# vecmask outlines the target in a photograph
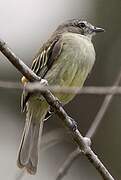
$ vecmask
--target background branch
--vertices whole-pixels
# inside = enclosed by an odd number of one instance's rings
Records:
[[[101,106],[99,111],[98,112],[93,122],[86,135],[86,137],[92,138],[96,132],[98,128],[98,127],[102,120],[108,108],[112,101],[114,94],[110,94],[106,96]],[[114,86],[114,92],[115,90],[115,89],[119,88],[118,86],[121,80],[121,69],[112,87],[112,90]]]
[[[111,175],[91,149],[88,143],[87,142],[87,137],[85,141],[85,139],[80,133],[77,127],[75,125],[74,127],[74,122],[68,115],[61,106],[59,102],[57,100],[48,89],[42,92],[41,93],[49,104],[49,105],[53,107],[54,111],[55,110],[62,121],[67,129],[68,129],[76,143],[82,152],[89,160],[94,166],[98,171],[103,178],[103,179],[108,180],[113,180],[113,178]],[[0,41],[0,50],[16,68],[30,81],[36,81],[40,79],[40,78],[31,71],[19,58],[15,56],[11,50],[9,49],[4,41]]]
[[[69,94],[67,93],[71,94],[69,93],[76,94],[83,94],[100,95],[111,95],[111,96],[108,97],[109,101],[111,101],[112,97],[112,95],[117,95],[121,95],[121,87],[115,86],[99,87],[93,86],[89,86],[85,87],[87,86],[81,88],[79,87],[69,87],[63,86],[65,87],[55,86],[44,86],[39,82],[31,82],[33,83],[28,83],[25,88],[29,91],[37,91],[42,92],[48,89],[52,92],[58,93],[62,93]],[[23,87],[21,83],[15,82],[10,82],[0,81],[0,88],[11,89],[23,89]],[[106,101],[107,103],[107,96],[106,97],[104,101],[104,102]],[[103,103],[101,107],[103,106],[104,107]]]
[[[73,151],[73,152],[69,154],[68,158],[67,158],[59,169],[57,175],[56,180],[61,180],[61,179],[65,177],[63,176],[67,176],[65,175],[69,172],[68,171],[74,162],[74,161],[78,159],[78,158],[81,154],[83,152],[79,151],[81,150],[77,148],[77,149]]]

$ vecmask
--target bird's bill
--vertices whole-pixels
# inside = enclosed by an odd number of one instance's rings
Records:
[[[98,27],[94,27],[93,31],[96,33],[103,32],[104,32],[106,31],[102,28]]]

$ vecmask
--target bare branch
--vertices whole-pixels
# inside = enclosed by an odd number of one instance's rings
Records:
[[[92,163],[94,166],[102,176],[104,180],[108,180],[112,179],[113,180],[113,178],[108,172],[105,168],[104,166],[97,157],[94,153],[90,148],[87,150],[86,154],[82,151],[79,151],[81,150],[77,148],[76,150],[71,153],[68,157],[68,158],[63,164],[59,170],[57,175],[56,180],[61,180],[67,173],[69,169],[75,160],[82,154],[86,155],[87,159],[88,158],[91,163],[92,161]]]
[[[54,110],[55,110],[65,126],[69,131],[71,134],[74,140],[80,149],[83,153],[89,160],[94,166],[98,171],[103,178],[105,180],[113,180],[113,178],[108,171],[101,162],[91,149],[89,145],[85,139],[81,134],[75,124],[73,119],[68,116],[68,115],[61,106],[61,105],[49,90],[48,89],[42,92],[41,93],[46,100],[49,104],[51,106],[52,106]],[[0,50],[19,71],[29,80],[32,81],[40,79],[40,78],[31,71],[19,58],[14,55],[12,51],[8,48],[5,42],[1,41],[0,44]]]
[[[8,82],[4,81],[0,81],[0,88],[10,89],[8,90],[13,89],[23,89],[23,85],[20,83],[16,82],[12,82],[6,81]]]
[[[71,94],[69,93],[76,94],[83,94],[100,95],[121,95],[121,87],[115,86],[99,87],[91,86],[87,86],[86,88],[86,86],[81,88],[79,87],[69,87],[63,86],[65,87],[57,86],[44,86],[39,82],[34,82],[32,83],[28,83],[25,88],[29,91],[37,91],[42,92],[48,89],[52,92],[58,93],[69,94],[67,93]],[[21,83],[15,82],[10,82],[0,81],[0,88],[13,89],[23,89],[23,87]]]
[[[28,89],[26,90],[33,91],[37,91],[41,92],[46,90],[47,89],[48,89],[53,92],[59,93],[63,93],[67,94],[67,93],[71,94],[69,93],[76,94],[90,94],[94,95],[95,94],[100,95],[113,94],[111,95],[121,94],[121,87],[114,86],[110,87],[83,87],[82,88],[78,87],[67,87],[63,86],[65,87],[55,86],[43,86],[39,83],[41,82],[35,82],[33,83],[28,83],[26,87]]]
[[[92,161],[92,163],[94,166],[98,171],[98,173],[99,171],[101,175],[104,180],[107,180],[112,179],[113,180],[113,177],[112,177],[104,166],[97,157],[97,155],[95,155],[93,151],[89,148],[87,152],[85,153],[87,154],[84,153],[89,160],[91,163]]]

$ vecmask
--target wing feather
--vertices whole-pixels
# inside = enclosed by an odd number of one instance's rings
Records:
[[[54,39],[50,42],[51,41],[47,42],[47,45],[44,45],[40,50],[34,59],[32,64],[31,68],[36,74],[42,78],[44,78],[44,77],[48,71],[51,67],[55,60],[57,60],[57,59],[60,54],[62,49],[62,45],[61,38],[59,37]],[[22,94],[21,101],[21,110],[24,111],[26,106],[26,103],[31,95],[32,95],[32,93],[28,93],[28,92],[24,90]]]

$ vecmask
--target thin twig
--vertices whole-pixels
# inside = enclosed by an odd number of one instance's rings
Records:
[[[85,153],[82,152],[84,151],[79,151],[81,150],[77,148],[76,150],[75,150],[71,153],[70,153],[68,157],[60,168],[57,174],[56,180],[61,180],[67,173],[69,169],[74,162],[81,154],[84,154],[85,155]],[[112,176],[109,176],[107,169],[106,172],[105,169],[105,168],[103,164],[101,162],[101,165],[99,160],[92,150],[90,148],[89,153],[87,153],[86,156],[98,171],[102,176],[104,180],[111,179],[112,179]],[[103,170],[104,173],[102,173],[102,168]]]
[[[23,85],[20,83],[16,82],[4,81],[0,81],[0,88],[6,89],[10,89],[8,90],[13,89],[21,89],[19,90],[23,89]]]
[[[81,134],[76,126],[74,126],[74,120],[71,119],[62,107],[61,105],[49,90],[48,89],[42,92],[41,93],[46,100],[50,106],[52,106],[54,110],[55,110],[65,126],[68,129],[72,136],[74,140],[80,149],[83,153],[89,160],[98,171],[103,178],[105,180],[114,180],[112,176],[111,175],[91,149],[89,145],[85,139]],[[2,52],[9,60],[24,76],[31,81],[41,79],[30,70],[29,69],[20,59],[16,57],[10,49],[9,49],[4,41],[3,41],[1,42],[0,43],[0,49]]]
[[[29,91],[37,91],[41,92],[47,90],[45,89],[49,89],[51,92],[62,93],[68,94],[66,93],[73,94],[89,94],[96,95],[94,94],[100,95],[104,95],[111,94],[116,95],[121,94],[121,87],[114,86],[110,87],[93,87],[95,86],[91,87],[92,86],[88,87],[81,87],[83,88],[77,87],[67,87],[63,86],[65,87],[55,86],[43,86],[38,82],[34,82],[36,83],[28,83],[26,87]]]
[[[28,83],[26,87],[27,90],[30,91],[37,91],[42,92],[48,89],[52,92],[56,93],[71,94],[69,93],[76,94],[83,94],[100,95],[121,95],[121,87],[115,86],[99,87],[91,86],[87,86],[86,88],[86,86],[81,88],[79,87],[69,87],[63,86],[65,87],[57,86],[50,86],[48,85],[47,87],[40,84],[42,83],[38,82],[35,82],[33,83]],[[21,84],[17,82],[10,82],[0,81],[0,88],[11,89],[23,89],[23,88],[22,84]]]

